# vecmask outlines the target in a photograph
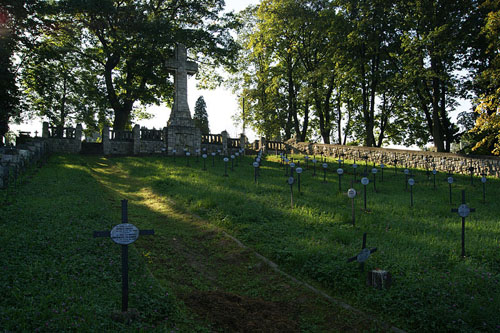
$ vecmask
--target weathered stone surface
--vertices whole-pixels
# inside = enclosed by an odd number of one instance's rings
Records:
[[[319,144],[306,142],[298,142],[292,139],[286,142],[287,151],[293,153],[301,153],[311,155],[322,155],[337,158],[343,154],[343,159],[361,161],[363,156],[366,156],[369,164],[378,164],[383,163],[388,166],[393,166],[396,158],[398,167],[418,168],[423,169],[429,168],[431,170],[435,166],[436,170],[443,172],[451,171],[456,174],[470,174],[469,167],[474,167],[476,176],[483,172],[488,175],[498,177],[500,176],[500,158],[491,156],[468,156],[449,153],[441,153],[429,151],[420,151],[380,148],[353,146]]]
[[[166,62],[167,69],[174,72],[174,79],[175,91],[174,102],[167,126],[168,138],[168,144],[167,151],[170,155],[173,150],[180,151],[187,150],[194,153],[197,149],[201,149],[201,132],[195,125],[192,119],[187,100],[187,74],[191,75],[196,73],[198,69],[197,63],[187,61],[187,52],[184,44],[177,44],[175,51],[175,57]]]

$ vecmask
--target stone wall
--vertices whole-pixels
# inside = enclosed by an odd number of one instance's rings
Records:
[[[289,140],[286,144],[288,153],[299,153],[311,155],[332,157],[336,159],[340,158],[348,160],[355,160],[360,164],[364,164],[365,157],[369,164],[378,164],[383,163],[391,166],[395,165],[394,160],[397,160],[396,164],[400,167],[417,168],[423,169],[435,167],[439,171],[460,174],[470,174],[469,168],[473,167],[476,174],[484,173],[489,176],[500,177],[500,158],[489,156],[468,156],[449,153],[442,153],[426,151],[419,151],[381,148],[320,144],[304,142],[297,142],[293,140]]]
[[[50,128],[48,123],[44,121],[42,131],[42,137],[44,138],[50,152],[65,153],[73,154],[81,152],[82,125],[78,124],[74,132],[74,136],[67,136],[66,131],[61,133],[63,135],[59,136],[54,135],[55,132],[53,128]]]
[[[12,183],[16,183],[19,176],[28,168],[33,165],[38,165],[42,164],[49,151],[48,145],[44,139],[38,138],[33,138],[23,144],[20,144],[15,147],[4,147],[0,148],[0,188],[5,188]]]

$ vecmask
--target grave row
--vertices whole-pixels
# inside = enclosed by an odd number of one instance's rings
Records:
[[[5,189],[12,185],[16,187],[19,177],[27,170],[33,166],[41,167],[45,162],[48,155],[48,148],[46,143],[42,141],[35,141],[15,146],[1,147],[0,150],[0,188]]]

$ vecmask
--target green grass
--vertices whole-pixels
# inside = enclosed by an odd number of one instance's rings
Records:
[[[253,273],[258,264],[232,245],[225,245],[220,236],[205,236],[223,229],[263,255],[278,263],[283,270],[376,317],[409,331],[499,331],[500,267],[499,181],[488,178],[486,203],[482,203],[482,190],[478,177],[473,188],[468,176],[457,176],[453,189],[453,205],[449,205],[448,188],[443,172],[438,174],[436,191],[423,170],[415,171],[414,207],[410,207],[410,192],[406,191],[402,171],[385,170],[383,183],[378,172],[376,194],[371,182],[367,188],[367,212],[363,211],[362,184],[356,184],[356,227],[351,225],[351,204],[345,193],[353,175],[345,174],[342,181],[343,191],[339,194],[335,163],[331,162],[326,184],[321,183],[324,174],[318,169],[316,178],[309,169],[301,177],[301,194],[294,188],[295,208],[290,210],[290,189],[276,157],[268,157],[261,169],[259,184],[254,184],[252,161],[248,156],[225,178],[223,164],[219,159],[213,168],[209,157],[206,171],[202,171],[202,162],[192,158],[188,168],[184,158],[144,157],[104,158],[53,157],[30,184],[19,187],[15,202],[2,208],[0,242],[8,255],[0,257],[0,266],[8,273],[0,275],[0,322],[9,322],[8,330],[33,330],[50,320],[50,310],[63,311],[62,303],[71,304],[61,323],[48,322],[56,328],[79,324],[86,328],[120,329],[123,325],[110,320],[108,314],[119,305],[119,247],[108,240],[90,238],[92,230],[108,229],[119,220],[119,198],[130,199],[130,221],[142,228],[155,227],[158,235],[138,239],[131,257],[133,265],[131,279],[137,278],[134,295],[147,295],[131,301],[132,307],[152,309],[158,304],[161,316],[146,318],[132,324],[141,328],[154,326],[173,328],[172,320],[192,330],[202,330],[204,320],[192,315],[176,297],[183,298],[194,290],[213,290],[217,288],[248,296],[286,302],[287,283],[277,278],[267,285]],[[365,274],[360,272],[356,263],[347,263],[347,259],[360,251],[363,232],[368,233],[367,246],[379,248],[366,263],[366,269],[380,268],[392,272],[394,283],[389,290],[379,291],[365,285]],[[301,312],[300,328],[305,331],[324,331],[327,323],[322,315],[328,305],[311,303],[314,312]],[[466,221],[466,258],[460,258],[461,218],[450,210],[459,206],[462,188],[466,190],[468,205],[477,209]],[[243,256],[246,268],[233,264],[233,256]],[[339,316],[351,324],[356,317],[340,311]],[[288,300],[292,303],[299,290],[289,291]],[[200,252],[210,255],[210,260],[204,264]],[[196,215],[211,224],[201,223],[190,214]],[[165,296],[167,289],[177,296]],[[345,171],[352,172],[351,166],[346,164]],[[159,320],[164,315],[175,319]],[[75,303],[75,296],[84,298]]]

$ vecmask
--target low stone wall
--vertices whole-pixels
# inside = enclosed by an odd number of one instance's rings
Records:
[[[141,140],[140,143],[140,154],[144,154],[165,153],[166,146],[164,142],[162,141],[147,141]]]
[[[340,157],[347,160],[356,160],[359,164],[363,165],[366,158],[369,164],[378,164],[382,163],[393,166],[395,159],[398,166],[403,167],[426,169],[435,167],[437,171],[450,172],[457,174],[470,174],[469,168],[473,166],[475,174],[479,174],[484,173],[489,176],[500,177],[500,158],[489,156],[468,156],[449,153],[442,153],[426,151],[401,150],[397,149],[348,146],[329,144],[322,144],[303,142],[298,142],[290,140],[286,143],[288,152],[311,155],[332,157],[337,159]]]
[[[49,150],[48,145],[43,139],[39,138],[14,147],[4,147],[0,148],[0,188],[6,188],[12,181],[16,182],[18,176],[24,172],[29,167],[34,164],[38,164],[43,163],[44,159],[47,155]]]
[[[110,140],[109,145],[109,150],[106,154],[113,155],[133,155],[134,151],[134,142],[126,141],[124,141]]]

